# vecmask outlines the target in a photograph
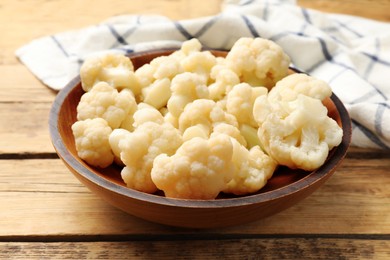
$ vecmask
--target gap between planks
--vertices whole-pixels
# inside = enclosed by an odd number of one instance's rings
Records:
[[[202,241],[224,240],[255,239],[329,239],[352,240],[367,240],[390,241],[390,234],[340,234],[336,233],[332,234],[321,233],[317,234],[259,234],[233,233],[216,233],[208,232],[207,229],[203,230],[191,229],[183,229],[188,232],[169,234],[141,234],[103,235],[44,235],[22,236],[0,236],[0,242],[83,242],[115,242],[138,241],[195,241],[193,240]]]
[[[0,154],[0,160],[20,160],[39,159],[59,159],[59,156],[55,153],[51,153],[47,152],[49,153],[6,153]]]

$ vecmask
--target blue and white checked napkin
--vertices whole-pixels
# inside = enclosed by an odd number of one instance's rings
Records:
[[[163,47],[178,47],[182,41],[196,37],[206,46],[212,48],[229,49],[239,37],[261,37],[273,40],[283,47],[292,60],[293,66],[329,83],[335,93],[346,105],[353,122],[352,144],[356,146],[390,149],[390,23],[384,23],[352,16],[327,14],[297,6],[293,0],[248,0],[244,1],[234,0],[225,0],[221,14],[214,16],[188,20],[174,21],[162,16],[139,16],[131,15],[114,17],[97,25],[74,31],[64,32],[34,40],[16,51],[18,58],[43,82],[51,88],[59,90],[71,79],[78,74],[80,66],[85,58],[100,52],[111,51],[129,53]]]

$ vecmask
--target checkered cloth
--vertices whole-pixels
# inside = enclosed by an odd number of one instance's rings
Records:
[[[129,53],[164,47],[178,47],[182,41],[193,38],[198,38],[204,46],[228,50],[239,37],[261,37],[273,40],[283,47],[292,60],[293,66],[329,83],[337,96],[342,100],[350,114],[353,123],[352,144],[356,146],[390,149],[390,24],[351,16],[327,14],[297,6],[293,0],[265,0],[261,1],[251,0],[244,1],[234,0],[226,0],[223,5],[223,10],[219,15],[189,20],[173,21],[163,16],[139,16],[131,15],[114,17],[97,25],[74,31],[64,32],[37,39],[17,50],[16,55],[35,75],[51,88],[59,90],[71,79],[76,76],[83,61],[88,56],[107,51]]]

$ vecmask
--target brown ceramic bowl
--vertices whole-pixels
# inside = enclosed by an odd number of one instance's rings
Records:
[[[244,196],[221,196],[214,200],[187,200],[166,198],[158,194],[147,194],[127,188],[120,176],[120,168],[114,165],[104,169],[95,168],[88,165],[78,157],[75,147],[71,126],[76,120],[76,107],[83,92],[80,83],[80,78],[78,77],[73,80],[58,94],[51,109],[49,123],[52,142],[59,156],[74,175],[93,192],[114,206],[137,217],[155,222],[174,226],[198,228],[211,228],[235,225],[254,221],[277,213],[295,204],[309,195],[322,185],[334,172],[341,162],[345,155],[350,142],[351,134],[351,127],[349,115],[341,102],[334,94],[324,102],[328,109],[330,117],[334,118],[342,128],[344,133],[342,143],[331,151],[325,164],[316,171],[307,172],[280,167],[274,174],[265,187],[255,194]],[[135,54],[130,57],[136,69],[156,57],[169,54],[173,51],[160,51]],[[227,52],[213,51],[215,56],[224,56]]]

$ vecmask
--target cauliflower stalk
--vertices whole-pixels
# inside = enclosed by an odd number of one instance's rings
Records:
[[[142,89],[143,101],[144,102],[158,109],[162,108],[166,106],[168,101],[171,96],[171,83],[169,79],[167,78],[162,78],[164,79],[159,79],[155,81],[149,86]]]
[[[186,199],[213,199],[217,197],[219,193],[227,187],[227,183],[231,180],[234,170],[234,165],[231,161],[233,152],[233,147],[230,137],[221,134],[207,140],[197,137],[185,142],[177,151],[174,155],[161,154],[155,158],[151,174],[153,181],[159,189],[163,190],[166,197]]]
[[[320,93],[308,92],[309,88],[303,87],[298,89],[293,84],[270,90],[268,97],[262,96],[256,99],[254,106],[254,111],[255,119],[259,125],[258,134],[259,139],[267,153],[275,159],[279,164],[287,166],[293,169],[297,168],[309,171],[319,168],[325,161],[331,149],[341,143],[343,132],[338,123],[328,116],[326,107],[321,103],[321,98],[325,98],[324,93],[331,93],[328,86],[317,84],[314,88]],[[294,80],[286,79],[285,82],[297,82]],[[306,82],[312,84],[311,80]],[[283,96],[284,93],[289,95]],[[276,99],[273,97],[280,97]]]

